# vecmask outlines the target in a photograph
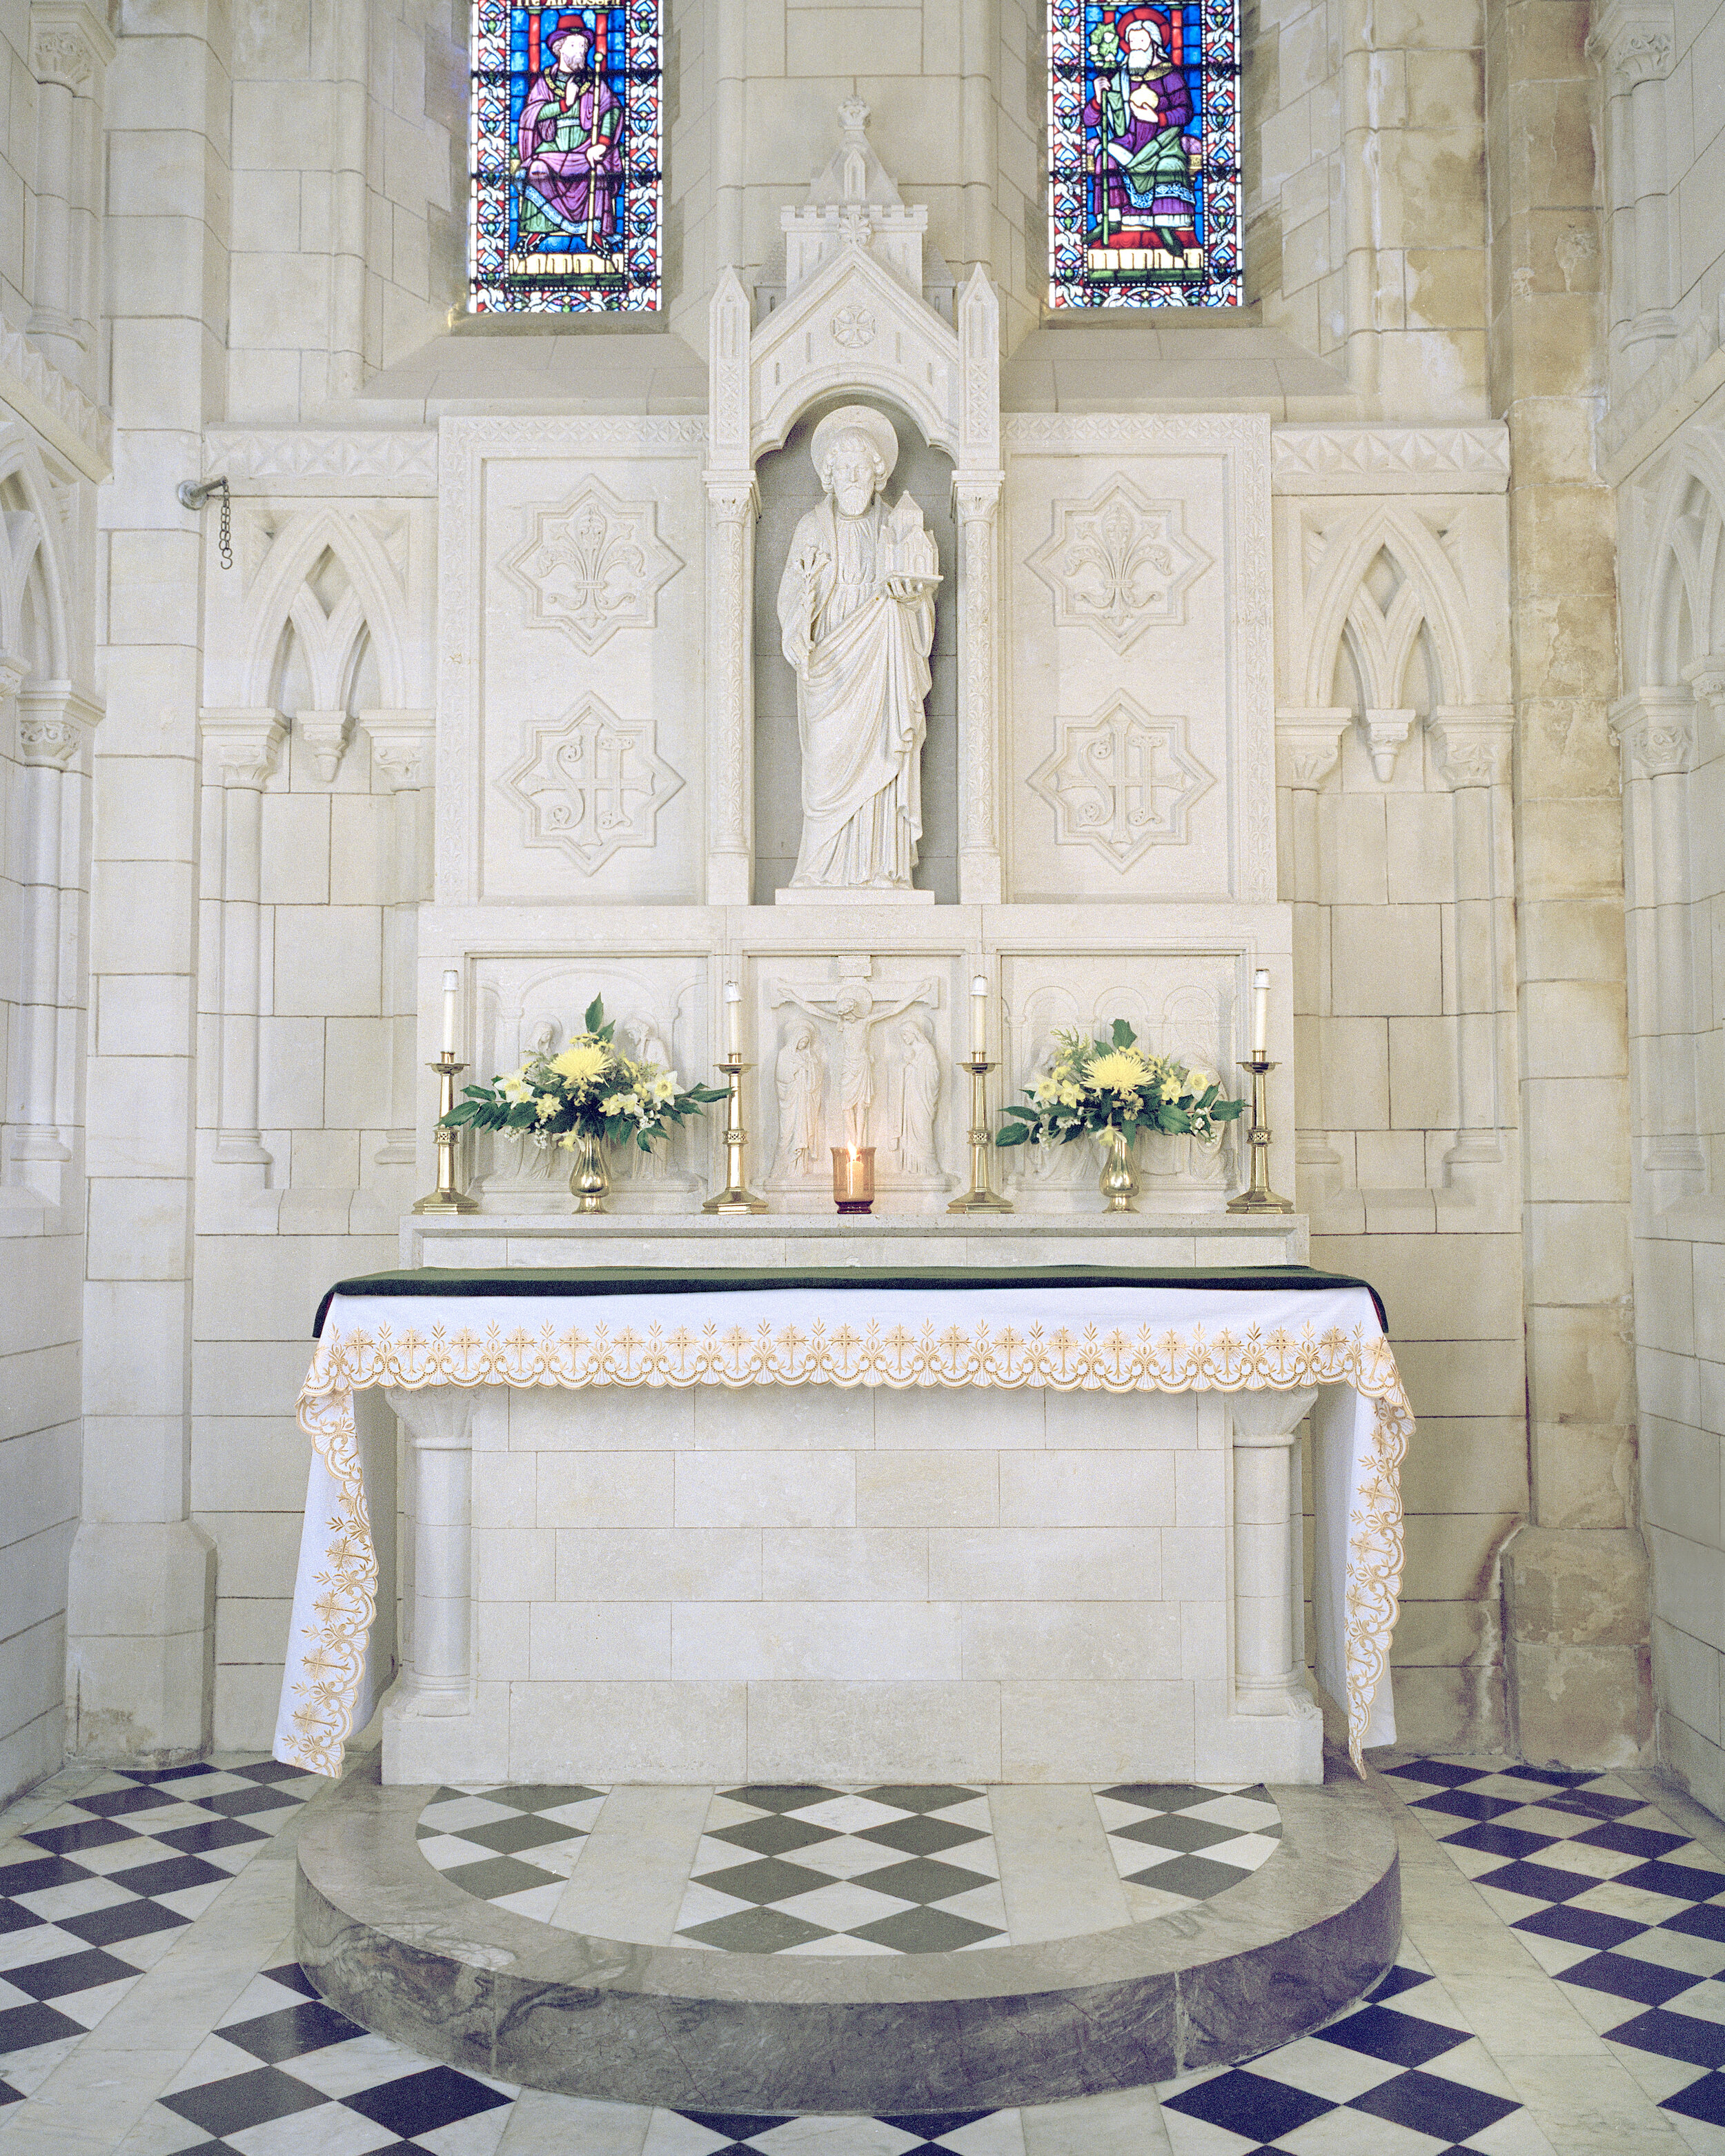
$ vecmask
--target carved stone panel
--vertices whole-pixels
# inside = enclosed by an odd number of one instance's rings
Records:
[[[558,723],[528,726],[526,753],[499,781],[524,811],[523,844],[560,849],[589,875],[621,848],[653,846],[660,809],[684,786],[682,778],[656,752],[656,724],[651,716],[623,721],[596,697],[589,697]]]
[[[657,534],[657,504],[651,500],[621,502],[600,482],[589,477],[562,505],[528,507],[529,536],[499,565],[528,594],[531,624],[559,629],[587,653],[595,652],[621,629],[655,627],[659,592],[685,565]]]
[[[1150,625],[1183,623],[1187,588],[1211,563],[1211,557],[1187,539],[1180,501],[1152,501],[1128,479],[1117,477],[1085,501],[1058,501],[1052,505],[1052,535],[1029,558],[1028,565],[1053,593],[1056,619],[1064,626],[1086,625],[1122,652]]]
[[[1272,610],[1268,425],[1255,415],[1017,414],[1004,424],[1003,568],[1009,604],[1002,683],[1009,897],[1021,902],[1218,901],[1274,901],[1276,889]]]
[[[1214,775],[1191,754],[1186,745],[1187,725],[1184,718],[1147,716],[1127,697],[1119,697],[1089,720],[1059,720],[1056,752],[1029,775],[1029,784],[1053,808],[1060,844],[1092,846],[1116,867],[1124,871],[1153,845],[1186,844],[1188,809],[1214,783]]]

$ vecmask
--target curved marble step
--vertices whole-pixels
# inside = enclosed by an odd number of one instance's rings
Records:
[[[559,1930],[462,1893],[419,1856],[413,1831],[429,1789],[381,1786],[372,1772],[352,1775],[300,1840],[296,1915],[300,1963],[326,2000],[357,2021],[452,2064],[559,2093],[669,2108],[889,2115],[1051,2102],[1147,2083],[1268,2050],[1316,2026],[1365,1991],[1392,1960],[1400,1933],[1399,1882],[1393,1830],[1370,1789],[1353,1779],[1274,1791],[1283,1817],[1281,1849],[1245,1881],[1189,1910],[1080,1937],[971,1953],[855,1958],[735,1954],[619,1942]]]

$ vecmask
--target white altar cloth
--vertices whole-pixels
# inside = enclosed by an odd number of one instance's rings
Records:
[[[298,1403],[314,1447],[274,1756],[310,1772],[339,1774],[347,1738],[371,1719],[381,1687],[367,1654],[378,1573],[366,1498],[352,1394],[367,1387],[798,1385],[1044,1388],[1117,1393],[1320,1389],[1313,1416],[1317,1535],[1313,1599],[1318,1682],[1346,1711],[1350,1754],[1395,1741],[1389,1661],[1404,1550],[1398,1471],[1414,1424],[1373,1296],[1367,1286],[1289,1267],[1226,1287],[1030,1275],[1023,1286],[999,1273],[889,1286],[852,1275],[783,1286],[644,1273],[616,1291],[589,1273],[559,1276],[556,1285],[504,1271],[480,1282],[432,1276],[378,1276],[377,1283],[344,1282],[326,1299],[317,1348]]]

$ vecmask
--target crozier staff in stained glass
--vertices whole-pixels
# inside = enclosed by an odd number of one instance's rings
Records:
[[[660,94],[659,0],[625,0],[619,6],[580,8],[509,6],[505,0],[477,0],[474,9],[472,302],[475,311],[643,310],[660,305]]]
[[[1238,304],[1238,39],[1235,0],[1168,0],[1165,5],[1102,5],[1102,0],[1053,0],[1050,10],[1050,302],[1063,306]]]

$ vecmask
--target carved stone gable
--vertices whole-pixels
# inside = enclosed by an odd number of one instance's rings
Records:
[[[597,699],[589,697],[562,720],[553,724],[529,726],[526,755],[499,783],[525,809],[524,844],[560,849],[587,874],[592,874],[620,849],[655,844],[658,813],[681,788],[685,781],[656,752],[656,729],[651,718],[623,721]]]
[[[621,629],[655,627],[658,593],[685,564],[659,537],[656,528],[657,506],[653,501],[621,503],[598,481],[588,478],[567,503],[528,510],[530,536],[500,565],[530,596],[531,624],[559,629],[590,654]]]
[[[1056,621],[1062,626],[1088,626],[1122,652],[1152,624],[1178,624],[1184,620],[1184,597],[1189,587],[1212,561],[1185,536],[1179,503],[1149,501],[1129,480],[1116,478],[1086,502],[1056,501],[1051,535],[1029,558],[1028,565],[1054,594]]]
[[[1148,716],[1122,697],[1088,720],[1059,721],[1057,749],[1029,778],[1028,783],[1055,810],[1059,844],[1090,844],[1122,872],[1156,844],[1185,844],[1187,812],[1215,780],[1189,752],[1184,717]]]

